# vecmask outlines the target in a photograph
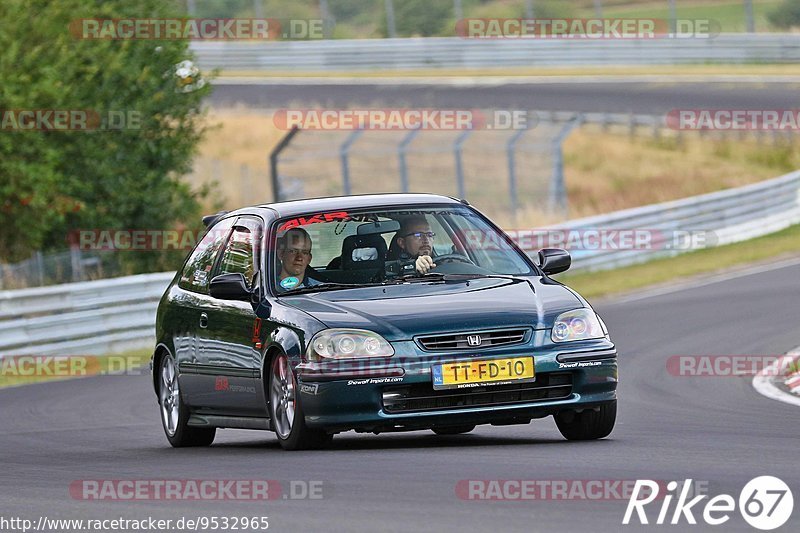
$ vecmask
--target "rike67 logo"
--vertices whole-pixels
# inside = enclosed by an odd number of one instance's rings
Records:
[[[737,506],[737,502],[732,495],[722,494],[712,497],[701,506],[701,502],[709,496],[704,494],[689,499],[692,489],[692,479],[686,479],[682,485],[673,480],[666,485],[666,494],[660,494],[661,484],[650,480],[637,480],[628,504],[622,523],[626,525],[638,522],[644,525],[650,524],[653,516],[648,517],[645,507],[657,500],[661,503],[659,511],[654,523],[660,525],[667,523],[674,525],[683,523],[694,525],[698,523],[695,514],[699,515],[706,524],[715,526],[722,525],[729,521]],[[787,484],[777,477],[769,476],[760,476],[749,481],[740,492],[738,499],[738,509],[743,519],[751,526],[760,530],[773,530],[785,524],[791,516],[793,509],[793,495]],[[672,503],[676,495],[678,499],[672,509]]]

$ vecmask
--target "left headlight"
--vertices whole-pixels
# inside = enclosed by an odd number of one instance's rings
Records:
[[[353,329],[328,329],[317,333],[308,345],[307,354],[309,361],[319,361],[325,359],[346,359],[368,357],[389,357],[395,354],[393,348],[382,336],[370,331]]]
[[[552,330],[551,337],[552,341],[556,343],[587,339],[602,338],[606,336],[597,315],[592,309],[583,308],[566,312],[561,314],[557,317]]]

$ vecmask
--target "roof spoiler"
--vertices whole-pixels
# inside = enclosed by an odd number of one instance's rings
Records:
[[[207,215],[202,218],[203,223],[207,228],[214,224],[218,219],[230,211],[221,211],[212,215]]]

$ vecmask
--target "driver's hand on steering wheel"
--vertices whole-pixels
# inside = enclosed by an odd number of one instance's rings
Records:
[[[430,255],[422,255],[416,259],[415,266],[417,271],[422,275],[428,274],[429,270],[436,267],[436,265]]]

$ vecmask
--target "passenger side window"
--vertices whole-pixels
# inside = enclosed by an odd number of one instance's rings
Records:
[[[186,290],[207,294],[212,269],[218,253],[226,239],[234,222],[235,218],[232,217],[221,221],[211,227],[192,252],[184,267],[179,283],[179,287]]]
[[[256,233],[258,226],[249,227],[237,224],[234,228],[230,238],[223,252],[220,264],[218,275],[234,273],[240,273],[244,275],[248,288],[252,288],[255,272],[257,271],[256,264],[256,255],[254,250],[254,246],[258,241],[258,236]]]

